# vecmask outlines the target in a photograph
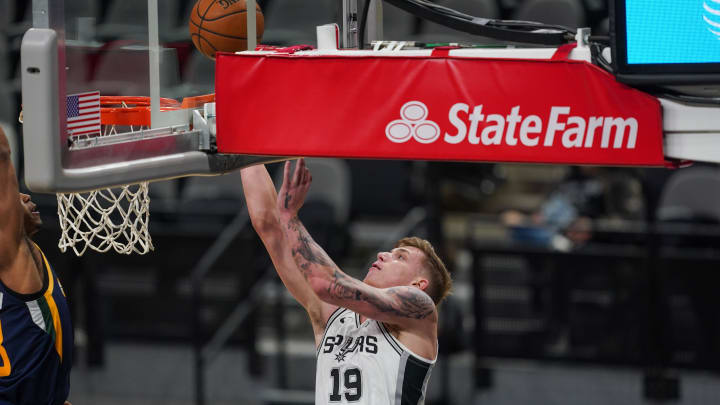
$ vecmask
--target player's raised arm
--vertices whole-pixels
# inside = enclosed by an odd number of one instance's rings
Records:
[[[323,301],[350,309],[372,319],[402,326],[409,327],[423,323],[435,324],[437,317],[436,307],[431,297],[422,290],[427,287],[428,280],[418,277],[411,284],[386,288],[377,288],[347,275],[336,265],[322,248],[314,241],[296,215],[303,204],[311,182],[311,175],[305,165],[304,160],[300,159],[292,175],[289,161],[285,164],[283,184],[278,197],[278,211],[285,235],[292,251],[292,256],[314,291]],[[378,267],[382,267],[383,260],[410,260],[411,250],[403,248],[397,248],[390,252],[381,253],[386,257],[380,257]]]
[[[19,251],[19,247],[24,235],[23,223],[24,215],[20,199],[16,174],[12,164],[11,153],[9,143],[1,127],[0,129],[0,271],[7,270],[14,262]]]
[[[242,169],[241,174],[244,192],[252,224],[266,248],[277,272],[286,287],[297,301],[305,308],[310,317],[316,337],[321,339],[327,319],[336,307],[321,301],[304,278],[292,257],[290,249],[285,240],[278,218],[276,205],[277,195],[274,185],[264,165],[257,165]]]

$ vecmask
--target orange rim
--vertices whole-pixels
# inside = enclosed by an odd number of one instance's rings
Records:
[[[149,127],[151,124],[151,105],[150,97],[138,96],[100,96],[101,114],[101,125],[138,126],[145,126]],[[199,107],[206,103],[215,102],[215,94],[204,95],[184,98],[181,104],[176,100],[168,98],[160,98],[160,111],[167,111]]]

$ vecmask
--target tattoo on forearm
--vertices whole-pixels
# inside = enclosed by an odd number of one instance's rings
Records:
[[[332,278],[327,291],[330,296],[337,299],[363,301],[373,305],[378,311],[403,317],[415,319],[424,319],[433,313],[435,309],[434,303],[429,296],[408,286],[395,287],[387,289],[382,293],[363,293],[363,283],[342,273],[322,249],[312,239],[298,218],[293,218],[286,226],[297,236],[293,243],[292,254],[295,258],[301,257],[305,262],[298,261],[299,268],[305,279],[309,279],[313,272],[313,266],[332,267]]]
[[[300,265],[302,271],[306,279],[311,271],[310,265],[315,264],[323,266],[334,266],[334,264],[327,255],[312,239],[307,231],[297,218],[293,218],[288,225],[290,229],[297,233],[297,245],[292,250],[293,257],[299,255],[307,262]]]
[[[423,319],[432,314],[434,310],[434,304],[429,296],[412,290],[406,286],[390,288],[384,291],[389,295],[390,299],[385,298],[378,295],[364,293],[358,288],[362,282],[354,279],[336,270],[332,281],[328,289],[328,293],[333,297],[340,299],[351,299],[357,301],[365,301],[376,307],[381,312],[416,319]]]
[[[336,271],[331,282],[330,286],[328,288],[328,293],[333,297],[341,299],[345,299],[362,300],[362,293],[356,289],[350,287],[346,284],[352,283],[352,279],[340,272]]]

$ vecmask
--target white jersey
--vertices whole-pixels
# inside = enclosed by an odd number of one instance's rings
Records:
[[[428,381],[435,361],[426,359],[413,353],[402,344],[391,334],[383,323],[370,319],[361,324],[359,314],[345,308],[338,308],[330,317],[325,329],[325,333],[317,351],[317,358],[315,404],[396,405],[423,404]]]

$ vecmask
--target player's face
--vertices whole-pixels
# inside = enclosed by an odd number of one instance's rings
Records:
[[[416,278],[418,277],[423,264],[424,254],[420,249],[410,246],[406,246],[396,248],[389,252],[381,252],[377,254],[377,259],[369,269],[364,282],[375,287],[381,288],[385,288],[404,285],[411,285]]]
[[[24,209],[24,223],[25,231],[28,236],[31,236],[38,232],[42,224],[39,212],[36,205],[31,201],[31,197],[28,195],[20,192],[20,199]]]

